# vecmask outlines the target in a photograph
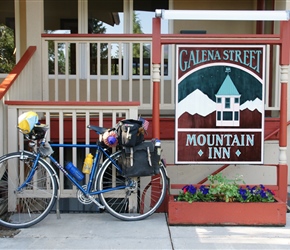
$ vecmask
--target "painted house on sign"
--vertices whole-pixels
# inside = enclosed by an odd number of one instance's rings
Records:
[[[229,75],[230,70],[228,67],[226,70],[227,75],[216,95],[216,106],[217,104],[216,113],[216,126],[239,126],[240,124],[240,94],[238,91]]]

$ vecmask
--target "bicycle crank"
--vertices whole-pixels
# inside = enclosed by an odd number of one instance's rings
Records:
[[[77,192],[77,197],[80,203],[85,204],[83,205],[88,205],[92,203],[94,203],[100,207],[100,208],[104,208],[104,206],[103,206],[98,202],[96,200],[98,196],[96,195],[90,196],[92,195],[87,196],[82,192],[79,190]],[[85,191],[87,187],[87,185],[84,185],[82,187]]]

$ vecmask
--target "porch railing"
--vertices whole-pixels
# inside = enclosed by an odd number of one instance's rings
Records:
[[[140,105],[139,109],[141,113],[151,114],[153,90],[152,85],[152,60],[152,36],[141,34],[136,35],[120,34],[109,35],[105,34],[90,34],[84,35],[80,34],[62,35],[44,34],[43,36],[43,80],[44,100],[55,101],[139,101]],[[160,72],[160,106],[161,114],[174,114],[175,106],[175,45],[167,44],[162,45]],[[280,72],[279,63],[279,39],[274,40],[266,46],[265,91],[265,109],[272,112],[271,116],[275,116],[275,112],[279,110],[280,85],[279,76]],[[201,44],[206,44],[209,38],[212,45],[214,39],[214,35],[207,38],[205,34]],[[182,44],[190,38],[176,35]],[[256,43],[261,44],[259,38]],[[164,40],[168,40],[164,35]]]
[[[87,128],[89,124],[106,127],[112,127],[116,124],[118,120],[128,118],[137,119],[139,102],[118,103],[76,102],[31,102],[7,101],[8,111],[9,116],[8,123],[8,152],[14,152],[21,149],[25,149],[23,137],[17,129],[18,116],[24,112],[32,110],[37,113],[41,122],[49,125],[47,141],[51,141],[55,144],[63,144],[67,143],[72,144],[80,143],[91,144],[95,144],[99,137],[95,132],[91,131]],[[66,162],[71,161],[81,169],[85,156],[89,152],[89,148],[76,148],[60,147],[55,149],[54,156],[62,166],[65,166]],[[63,173],[59,170],[61,198],[75,198],[76,192],[76,188],[68,185],[65,180]]]
[[[139,109],[142,114],[151,114],[153,90],[152,85],[152,48],[152,36],[140,34],[136,35],[57,35],[47,34],[43,36],[43,67],[44,71],[43,78],[44,100],[55,101],[119,101],[124,102],[137,101],[141,103]],[[173,54],[172,49],[169,45],[163,46],[161,69],[161,86],[160,109],[173,114],[174,110],[175,88],[174,81],[173,60],[169,60]]]

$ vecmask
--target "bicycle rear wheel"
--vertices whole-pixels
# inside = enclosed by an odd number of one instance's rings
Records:
[[[110,214],[121,220],[134,221],[144,219],[148,217],[154,213],[162,203],[166,194],[166,177],[165,170],[161,166],[159,175],[142,177],[126,178],[117,173],[116,169],[110,161],[105,161],[98,176],[98,190],[100,191],[121,186],[126,186],[122,189],[109,191],[99,194],[100,200]],[[112,157],[117,163],[121,156],[121,152],[117,152]]]
[[[31,170],[36,158],[34,154],[24,151],[26,152],[16,152],[5,155],[0,158],[0,225],[11,228],[23,228],[31,226],[37,223],[46,217],[54,205],[57,195],[57,183],[49,166],[46,162],[39,158],[35,172],[26,185],[20,188],[20,185],[32,174]]]

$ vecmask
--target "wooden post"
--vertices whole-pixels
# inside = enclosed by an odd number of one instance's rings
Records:
[[[290,21],[284,21],[279,24],[281,25],[280,30],[281,41],[280,58],[280,62],[281,70],[280,74],[281,78],[281,87],[280,110],[280,127],[279,150],[279,163],[277,173],[277,182],[279,189],[279,194],[278,192],[279,197],[283,202],[287,202],[287,189],[288,177],[287,154],[287,96],[287,87],[289,79],[288,78],[289,61],[290,38]]]
[[[152,25],[153,25],[152,32],[152,50],[153,78],[153,89],[152,120],[153,132],[152,134],[153,138],[159,138],[160,140],[160,106],[159,108],[160,102],[160,75],[161,53],[161,28],[160,26],[161,22],[160,18],[153,18]]]

